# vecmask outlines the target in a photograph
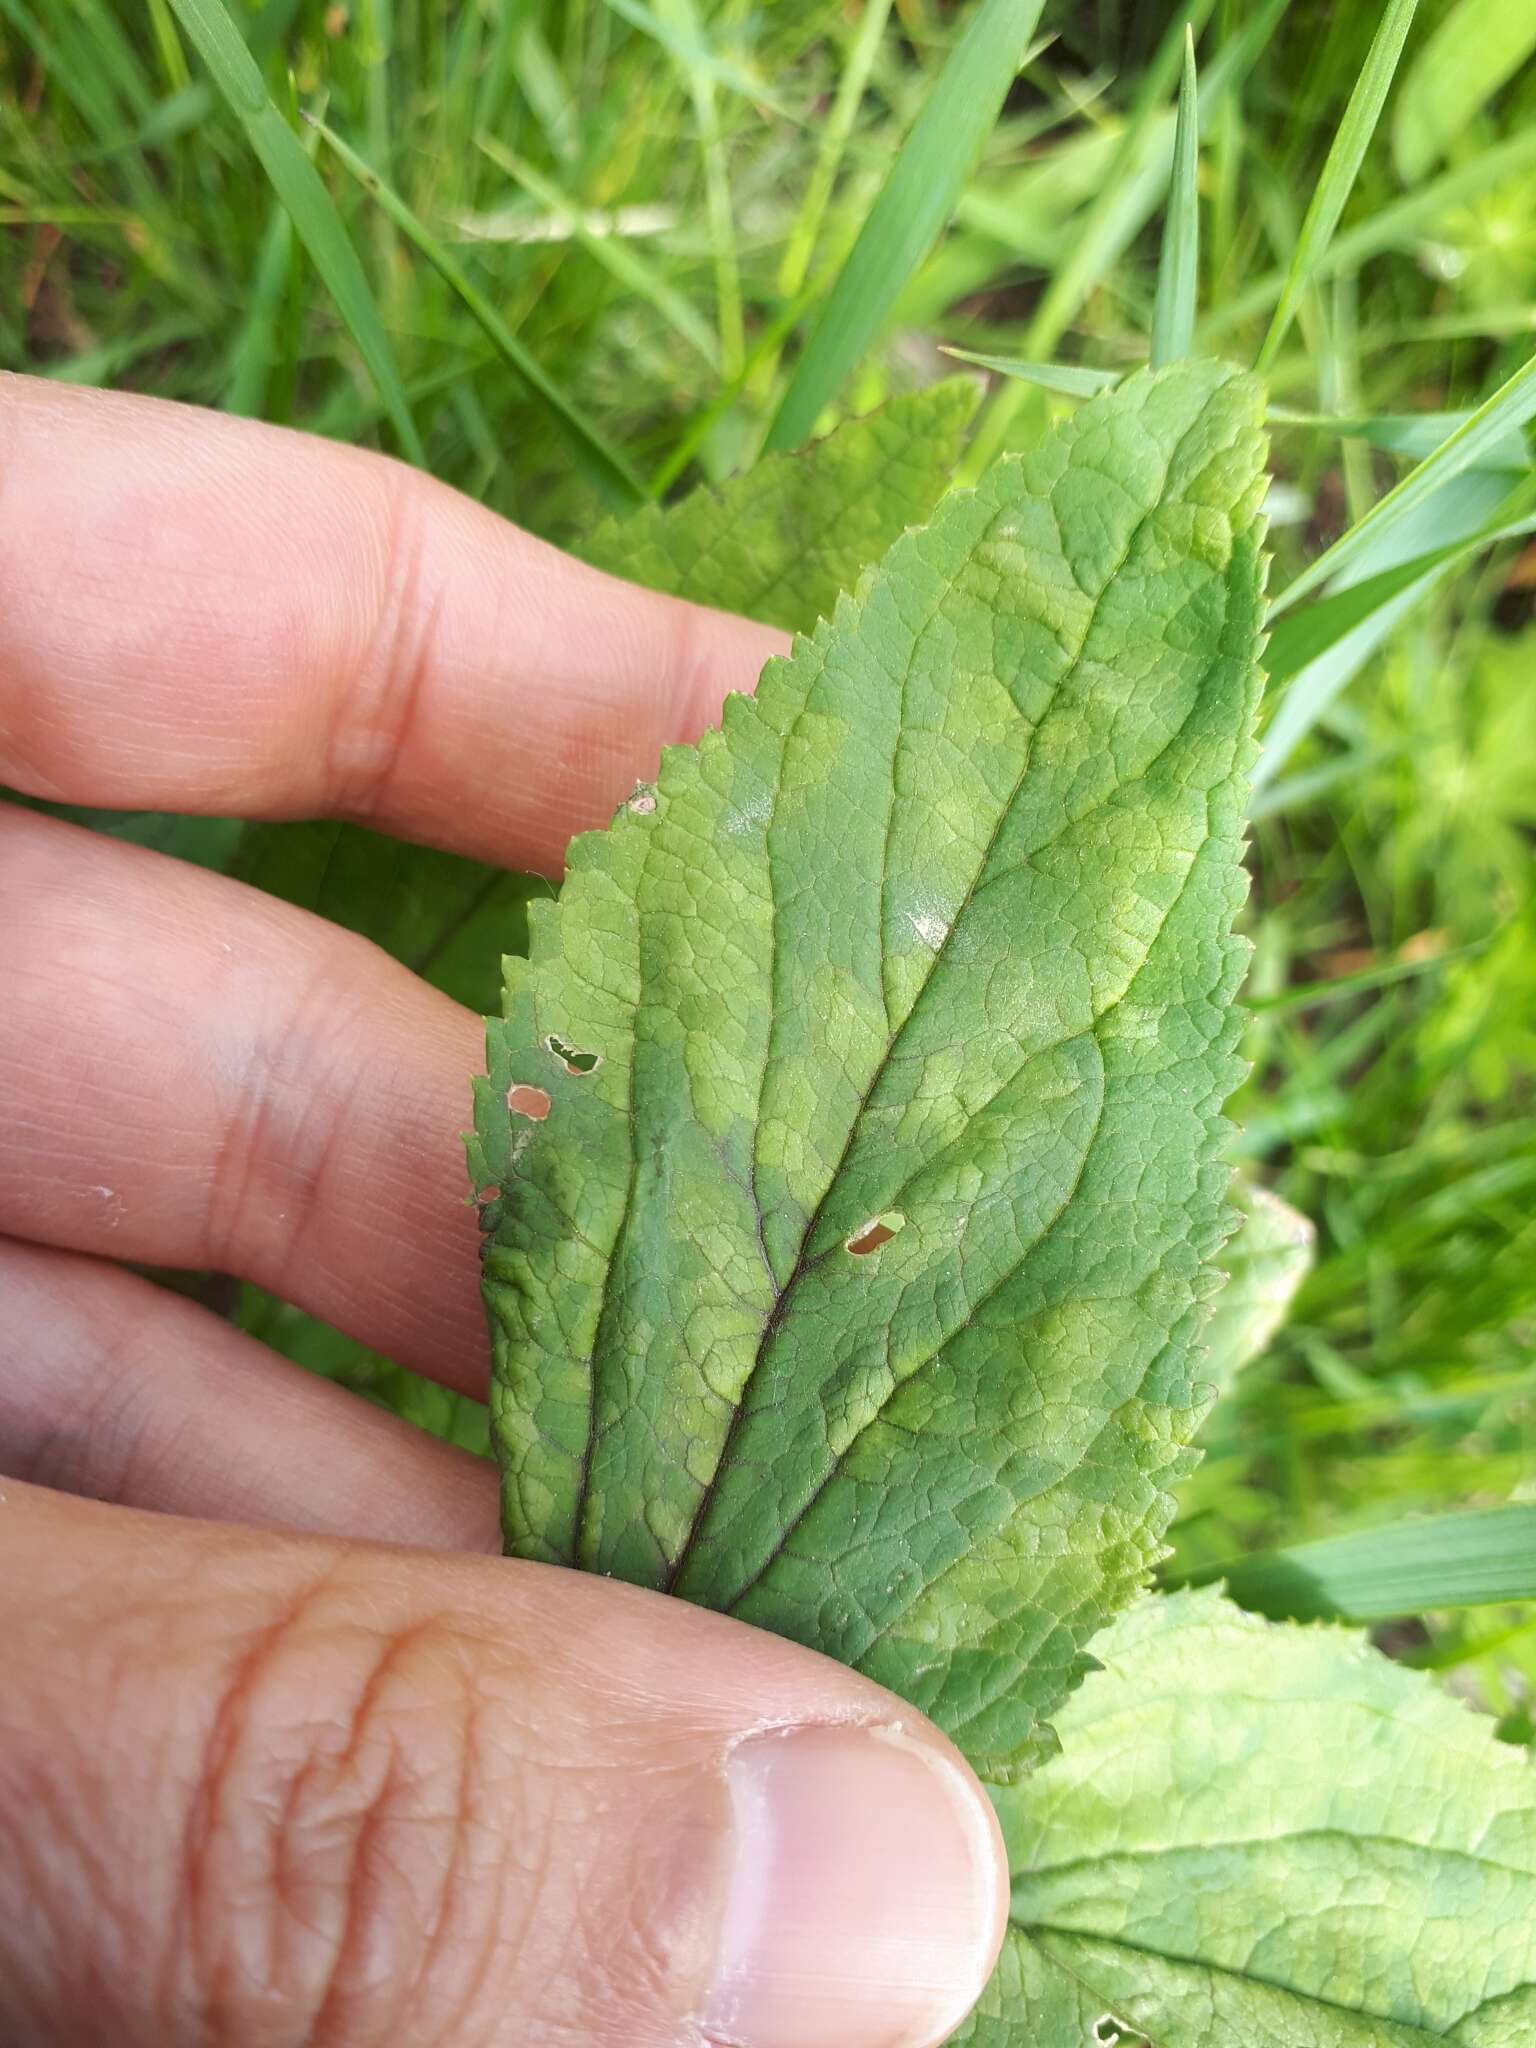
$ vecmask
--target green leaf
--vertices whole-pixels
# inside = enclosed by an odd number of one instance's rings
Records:
[[[1432,1685],[1340,1630],[1278,1626],[1247,1615],[1211,1591],[1146,1598],[1095,1642],[1101,1664],[1057,1717],[1063,1751],[1031,1779],[995,1794],[1015,1873],[1011,1925],[1003,1966],[961,2039],[977,2048],[1146,2048],[1425,2048],[1448,2041],[1469,2048],[1532,2048],[1536,2035],[1536,1773],[1489,1726]]]
[[[801,356],[768,435],[767,448],[780,451],[803,442],[877,336],[891,310],[951,216],[1021,66],[1044,0],[981,0],[909,133],[842,269]]]
[[[1255,1555],[1199,1574],[1201,1580],[1224,1576],[1234,1597],[1245,1607],[1279,1618],[1374,1621],[1436,1610],[1536,1600],[1536,1504],[1516,1504],[1464,1510],[1363,1530]]]
[[[483,1014],[497,1007],[502,953],[523,947],[528,896],[547,884],[433,848],[407,843],[338,820],[253,825],[246,827],[233,868],[237,878],[369,939],[456,1000]]]
[[[1186,26],[1167,214],[1155,298],[1150,350],[1153,367],[1159,367],[1192,354],[1198,280],[1199,240],[1198,156],[1199,134],[1196,73],[1192,30]]]
[[[1536,0],[1458,0],[1430,34],[1404,80],[1392,124],[1392,144],[1397,171],[1404,185],[1415,185],[1439,160],[1497,90],[1536,52]]]
[[[831,1651],[932,1712],[993,1773],[1015,1767],[1083,1668],[1085,1643],[1150,1570],[1200,1411],[1197,1348],[1226,1227],[1219,1106],[1237,1079],[1239,829],[1257,687],[1263,398],[1252,379],[1208,362],[1136,374],[898,541],[875,571],[695,749],[674,749],[608,832],[576,841],[561,904],[531,906],[531,962],[509,964],[505,1022],[492,1026],[470,1158],[477,1185],[502,1190],[482,1211],[507,1538],[511,1549],[664,1588]]]
[[[1303,291],[1323,262],[1380,117],[1417,5],[1417,0],[1389,0],[1310,200],[1269,329],[1256,362],[1261,373],[1271,365],[1297,311]]]
[[[1315,1233],[1309,1221],[1290,1205],[1266,1189],[1239,1179],[1231,1193],[1242,1220],[1239,1229],[1224,1248],[1219,1265],[1229,1278],[1218,1296],[1205,1339],[1206,1354],[1201,1375],[1224,1395],[1240,1370],[1268,1348],[1313,1260]]]
[[[393,354],[363,269],[331,197],[299,141],[268,96],[259,69],[222,0],[170,0],[179,20],[208,68],[214,82],[241,123],[250,144],[331,295],[370,372],[405,453],[419,465],[425,460]]]
[[[646,586],[793,630],[810,630],[906,527],[927,518],[952,479],[979,394],[972,380],[954,377],[895,400],[798,453],[770,456],[717,488],[701,487],[672,507],[651,507],[603,522],[578,548],[586,561]]]

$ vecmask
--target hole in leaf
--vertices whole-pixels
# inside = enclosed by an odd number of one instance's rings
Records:
[[[594,1052],[578,1050],[553,1033],[544,1039],[545,1048],[563,1063],[568,1073],[578,1077],[592,1072],[601,1062],[601,1056]]]
[[[535,1122],[541,1122],[548,1116],[552,1099],[544,1089],[528,1084],[514,1084],[509,1090],[506,1098],[508,1110],[514,1115],[521,1116]]]
[[[1093,2025],[1089,2038],[1096,2048],[1149,2048],[1148,2039],[1141,2031],[1111,2013],[1104,2013]]]
[[[898,1212],[889,1212],[869,1219],[846,1242],[846,1249],[855,1256],[864,1256],[876,1251],[893,1238],[904,1226],[906,1218]]]
[[[496,1185],[489,1185],[478,1190],[476,1198],[480,1204],[487,1205],[496,1199],[501,1191]]]
[[[641,815],[653,814],[657,807],[657,799],[654,787],[643,782],[638,784],[626,802],[630,812]]]

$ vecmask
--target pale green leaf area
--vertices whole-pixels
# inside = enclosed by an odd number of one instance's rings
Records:
[[[1536,2043],[1536,1774],[1527,1758],[1427,1679],[1390,1662],[1357,1636],[1337,1629],[1265,1623],[1210,1591],[1145,1598],[1095,1641],[1096,1670],[1057,1715],[1062,1752],[1029,1780],[994,1793],[1015,1873],[1006,1962],[962,2039],[980,2048],[1086,2048],[1109,2041],[1140,2048],[1426,2048],[1430,2042],[1520,2048]]]
[[[1224,1247],[1219,1264],[1228,1277],[1218,1296],[1204,1339],[1206,1353],[1201,1374],[1220,1396],[1229,1390],[1238,1372],[1269,1346],[1314,1258],[1315,1232],[1311,1223],[1290,1205],[1266,1189],[1240,1179],[1233,1184],[1232,1198],[1242,1220],[1237,1231]]]
[[[494,1409],[509,1548],[667,1589],[828,1650],[932,1712],[993,1775],[1014,1768],[1084,1667],[1085,1644],[1151,1569],[1200,1411],[1199,1340],[1227,1227],[1220,1106],[1237,1079],[1239,837],[1259,680],[1255,659],[1261,598],[1262,392],[1248,377],[1208,362],[1136,374],[898,541],[875,571],[695,749],[674,749],[608,832],[576,841],[561,904],[532,906],[530,962],[510,962],[505,1021],[492,1025],[470,1161],[484,1199],[486,1292],[495,1349]]]
[[[716,488],[700,487],[674,506],[654,506],[603,521],[577,548],[587,561],[634,582],[792,630],[809,630],[908,527],[926,519],[952,480],[980,393],[974,381],[957,376],[893,400],[875,413],[849,422],[802,453],[771,455]]]

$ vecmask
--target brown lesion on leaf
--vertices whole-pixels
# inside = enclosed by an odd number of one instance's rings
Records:
[[[846,1249],[852,1255],[862,1257],[874,1252],[893,1239],[904,1226],[906,1218],[898,1212],[886,1212],[867,1221],[846,1240]]]
[[[551,1099],[547,1091],[532,1084],[516,1083],[508,1091],[506,1099],[509,1112],[535,1122],[541,1122],[547,1118],[551,1107]]]
[[[594,1071],[601,1063],[601,1055],[591,1051],[578,1049],[552,1032],[543,1041],[545,1048],[564,1065],[567,1073],[575,1077],[581,1077]]]

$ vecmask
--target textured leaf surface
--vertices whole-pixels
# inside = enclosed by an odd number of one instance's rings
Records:
[[[905,529],[926,519],[954,477],[965,434],[979,399],[979,387],[967,378],[949,378],[848,423],[803,453],[771,455],[717,489],[700,488],[673,506],[654,506],[602,523],[579,550],[594,565],[652,588],[789,629],[809,631]]]
[[[1030,1780],[996,1794],[1014,1866],[1013,1921],[1003,1968],[961,2039],[988,2048],[1081,2048],[1104,2041],[1184,2048],[1421,2048],[1447,2040],[1469,2048],[1531,2048],[1536,2044],[1536,1777],[1523,1753],[1497,1743],[1489,1724],[1348,1632],[1263,1622],[1210,1591],[1147,1598],[1096,1640],[1097,1670],[1056,1717],[1063,1752]]]
[[[875,573],[695,749],[674,749],[609,832],[576,842],[561,904],[531,906],[531,962],[510,964],[505,1023],[492,1029],[471,1160],[485,1199],[485,1278],[497,1360],[493,1400],[510,1548],[672,1590],[830,1650],[932,1712],[988,1768],[1006,1770],[1081,1672],[1084,1643],[1141,1581],[1154,1557],[1199,1408],[1194,1367],[1224,1221],[1219,1105],[1235,1083],[1240,824],[1257,681],[1261,395],[1251,380],[1208,363],[1132,377],[896,543]]]

